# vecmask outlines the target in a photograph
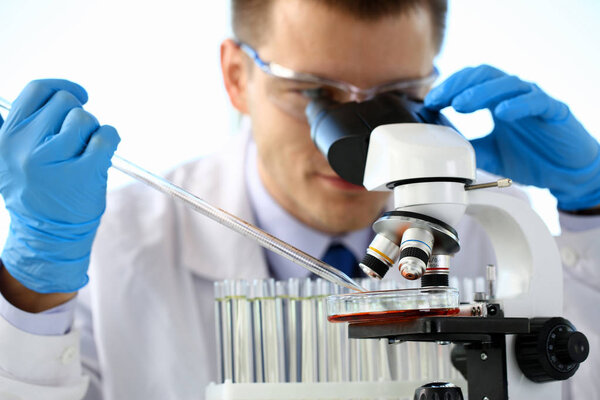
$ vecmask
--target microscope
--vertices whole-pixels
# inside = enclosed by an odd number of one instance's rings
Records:
[[[560,256],[554,239],[539,216],[522,200],[490,188],[510,186],[509,179],[487,184],[474,184],[476,177],[475,153],[470,143],[439,113],[425,109],[423,103],[394,92],[381,94],[366,102],[337,103],[315,97],[306,109],[313,141],[341,178],[370,190],[393,192],[394,209],[384,213],[372,226],[376,234],[360,265],[366,275],[381,280],[391,268],[399,268],[402,276],[409,280],[421,279],[421,288],[339,295],[328,297],[328,319],[333,322],[348,321],[350,338],[384,338],[391,342],[418,341],[453,343],[452,362],[468,382],[468,398],[480,400],[521,399],[561,399],[560,381],[571,377],[589,354],[588,340],[568,320],[561,318],[563,285]],[[455,227],[465,214],[479,222],[491,239],[497,260],[496,268],[490,266],[489,293],[480,295],[470,304],[459,304],[457,290],[448,286],[452,257],[461,247]],[[415,399],[463,399],[461,389],[449,383],[433,382],[416,389]]]

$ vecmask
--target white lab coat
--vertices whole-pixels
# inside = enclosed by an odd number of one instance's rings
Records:
[[[134,184],[112,194],[93,249],[89,284],[79,295],[75,329],[65,336],[44,336],[32,335],[19,330],[0,318],[0,399],[81,399],[85,395],[87,399],[202,399],[206,383],[216,379],[216,356],[213,319],[213,281],[240,278],[266,278],[269,274],[263,251],[258,245],[177,203],[164,195],[142,185]],[[600,370],[598,359],[600,316],[597,305],[600,301],[600,229],[581,233],[564,234],[559,240],[565,260],[570,266],[565,268],[566,315],[590,340],[592,355],[576,375],[579,382],[588,382],[573,394],[576,399],[594,399],[600,391],[596,371]],[[221,208],[249,221],[254,221],[244,181],[245,158],[248,135],[241,135],[228,147],[228,151],[179,167],[168,176],[170,180]],[[490,245],[481,228],[466,218],[459,228],[463,249],[456,257],[455,270],[465,270],[469,266],[483,266],[489,262]]]

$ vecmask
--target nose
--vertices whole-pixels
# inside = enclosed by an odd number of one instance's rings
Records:
[[[349,93],[348,101],[362,102],[371,99],[373,96],[371,94],[364,92],[353,92]]]

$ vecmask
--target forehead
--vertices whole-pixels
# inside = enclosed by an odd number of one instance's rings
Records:
[[[369,86],[398,79],[413,78],[427,75],[431,71],[435,50],[430,19],[426,10],[419,8],[404,14],[388,16],[374,20],[361,20],[344,12],[321,5],[318,1],[297,0],[273,1],[270,18],[270,26],[258,50],[264,60],[276,62],[294,70],[310,73],[333,79],[348,81],[358,86]]]

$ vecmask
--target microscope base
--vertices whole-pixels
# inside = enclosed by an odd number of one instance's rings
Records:
[[[453,363],[467,380],[469,399],[508,399],[507,367],[506,360],[506,334],[529,334],[529,318],[519,318],[489,317],[484,318],[474,317],[425,317],[399,323],[377,324],[349,324],[349,338],[386,338],[392,341],[425,341],[450,342],[464,344],[464,351],[453,352]]]

